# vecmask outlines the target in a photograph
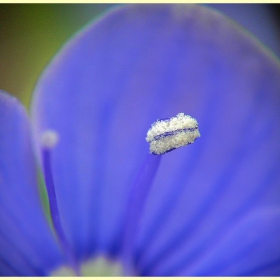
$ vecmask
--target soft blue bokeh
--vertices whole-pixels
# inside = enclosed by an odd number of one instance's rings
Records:
[[[0,275],[27,275],[31,276],[38,275],[47,275],[52,268],[59,263],[61,257],[43,213],[39,199],[36,178],[36,171],[35,160],[31,145],[31,135],[26,112],[23,106],[14,98],[1,91],[0,92],[0,177],[0,217],[1,221],[0,226]]]

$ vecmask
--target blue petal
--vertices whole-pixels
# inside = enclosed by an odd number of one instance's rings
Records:
[[[247,213],[262,206],[280,205],[279,186],[280,139],[279,122],[280,64],[254,40],[222,16],[204,7],[187,5],[131,5],[116,10],[78,34],[53,61],[38,83],[33,104],[33,112],[37,139],[45,129],[53,129],[58,131],[61,141],[54,151],[54,174],[63,221],[70,240],[78,255],[83,257],[100,250],[116,254],[120,249],[122,225],[129,186],[148,151],[148,146],[144,139],[150,124],[158,119],[174,116],[181,111],[198,119],[201,137],[195,144],[164,155],[160,169],[145,209],[135,260],[140,275],[151,275],[178,274],[180,270],[200,258],[216,239],[220,237]]]
[[[278,32],[279,27],[276,21],[277,19],[275,15],[273,9],[276,7],[272,5],[246,4],[204,4],[209,7],[217,10],[221,12],[237,22],[253,34],[265,45],[277,55],[280,57],[280,51],[279,47],[280,39],[278,35],[279,31]]]
[[[31,143],[30,130],[26,113],[22,105],[14,98],[5,93],[0,90],[0,155],[0,247],[0,275],[22,275],[30,276],[35,275],[45,275],[58,264],[59,258],[59,251],[49,227],[44,216],[39,199],[36,177],[36,168]]]
[[[262,209],[251,213],[240,221],[231,229],[221,239],[216,242],[211,244],[212,248],[208,251],[206,255],[201,256],[200,262],[192,265],[191,274],[196,275],[225,275],[250,276],[262,275],[260,276],[272,275],[276,276],[280,274],[280,249],[279,251],[280,237],[279,233],[280,229],[280,208]],[[181,271],[182,275],[185,272]]]

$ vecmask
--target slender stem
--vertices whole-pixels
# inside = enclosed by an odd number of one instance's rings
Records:
[[[134,182],[132,185],[130,192],[127,206],[126,213],[124,232],[123,255],[124,274],[128,276],[136,275],[133,266],[133,254],[135,247],[136,235],[138,231],[144,207],[158,168],[161,159],[161,155],[153,155],[149,154],[146,158],[136,177]]]
[[[44,171],[47,190],[48,195],[52,221],[56,234],[65,253],[69,261],[70,265],[74,271],[77,276],[81,276],[80,268],[75,257],[74,256],[69,243],[64,233],[60,218],[60,214],[59,212],[55,189],[54,183],[51,166],[51,148],[44,148],[42,152],[43,156],[43,165]]]

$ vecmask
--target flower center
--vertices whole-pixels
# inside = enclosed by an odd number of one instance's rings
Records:
[[[133,259],[137,234],[146,202],[155,177],[161,160],[161,155],[179,147],[193,143],[200,135],[197,121],[189,116],[181,113],[172,118],[164,119],[156,121],[148,132],[146,139],[150,144],[150,154],[148,154],[131,187],[125,213],[122,252],[122,261],[124,273],[126,276],[136,275],[135,266]],[[101,257],[96,260],[87,262],[80,267],[68,242],[62,227],[56,195],[51,165],[51,158],[52,152],[58,142],[59,138],[57,132],[48,130],[43,133],[41,141],[42,143],[42,154],[45,179],[48,195],[53,227],[68,260],[69,266],[62,267],[54,271],[53,276],[73,275],[73,270],[76,275],[91,275],[100,276],[121,275],[120,271],[122,270],[120,264],[115,264]]]
[[[122,267],[120,263],[118,262],[112,261],[102,256],[100,256],[100,257],[88,260],[88,261],[82,264],[81,269],[81,275],[84,276],[122,276]],[[51,276],[75,276],[74,272],[73,274],[73,269],[67,266],[63,266],[58,268],[52,272]]]

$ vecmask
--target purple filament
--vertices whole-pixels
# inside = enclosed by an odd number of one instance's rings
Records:
[[[146,158],[143,164],[132,185],[129,196],[126,211],[124,230],[123,252],[123,256],[124,274],[128,276],[136,275],[133,266],[133,255],[135,247],[136,239],[136,235],[139,230],[140,220],[141,222],[142,215],[147,198],[155,177],[160,162],[161,156],[157,154],[157,156],[149,154]]]
[[[49,201],[51,216],[54,229],[61,245],[68,259],[70,265],[74,271],[77,276],[81,276],[80,268],[74,256],[69,243],[64,233],[61,222],[60,215],[58,207],[56,195],[54,183],[51,166],[51,149],[45,147],[42,152],[43,158],[43,166],[45,178],[46,185]]]

